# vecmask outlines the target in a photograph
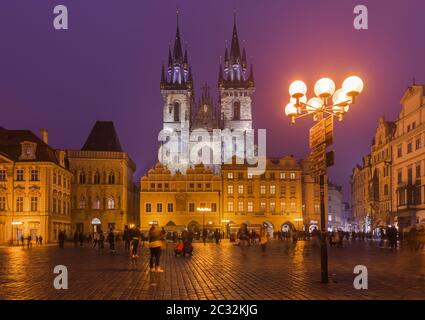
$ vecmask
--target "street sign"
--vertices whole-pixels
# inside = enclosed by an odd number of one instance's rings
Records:
[[[312,149],[319,145],[325,143],[327,147],[333,143],[333,116],[330,116],[320,121],[316,124],[310,129],[310,148]]]
[[[315,177],[326,173],[326,145],[327,144],[323,143],[312,149],[311,154],[310,152],[311,170],[312,176],[314,176]]]

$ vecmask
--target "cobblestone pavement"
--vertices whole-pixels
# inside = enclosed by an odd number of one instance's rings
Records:
[[[344,248],[329,248],[329,272],[331,281],[328,285],[320,283],[320,270],[319,249],[306,242],[300,241],[295,247],[279,241],[271,241],[264,256],[257,245],[248,248],[246,256],[242,256],[240,248],[225,241],[218,246],[212,243],[196,243],[193,257],[174,257],[171,244],[163,254],[161,264],[166,271],[162,273],[149,273],[148,268],[148,248],[142,248],[137,268],[132,268],[129,257],[119,245],[117,254],[113,255],[105,248],[103,252],[86,245],[82,248],[67,244],[64,250],[55,246],[41,246],[25,249],[18,247],[0,247],[0,299],[199,299],[425,299],[425,252],[413,252],[405,248],[395,251],[367,242],[347,243]],[[353,286],[353,270],[355,265],[364,265],[368,267],[369,283],[369,290],[355,290]],[[67,265],[69,276],[69,290],[56,290],[53,286],[53,280],[56,275],[53,271],[55,265]]]

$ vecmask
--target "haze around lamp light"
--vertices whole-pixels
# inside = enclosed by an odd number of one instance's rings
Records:
[[[305,95],[306,95],[307,90],[307,86],[306,85],[303,81],[299,80],[295,80],[297,81],[292,82],[289,88],[289,93],[291,97],[296,98],[300,98]]]
[[[317,81],[314,87],[314,91],[317,97],[329,97],[333,95],[335,91],[335,84],[333,80],[329,78],[322,78]]]
[[[305,95],[303,96],[299,98],[298,97],[298,102],[301,104],[306,104],[307,100],[307,98]],[[295,106],[297,103],[297,99],[292,97],[290,99],[290,103],[291,103]]]

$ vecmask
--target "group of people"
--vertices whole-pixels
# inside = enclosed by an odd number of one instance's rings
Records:
[[[258,235],[254,230],[249,231],[248,227],[246,223],[242,223],[237,233],[237,237],[239,241],[238,244],[241,249],[242,255],[246,255],[246,248],[251,245],[255,243],[259,242],[261,247],[262,252],[265,253],[267,244],[269,241],[269,234],[266,227],[262,226]]]
[[[42,245],[43,241],[43,239],[41,235],[40,236],[36,236],[34,237],[30,235],[27,237],[23,237],[25,236],[21,235],[20,239],[22,247],[26,246],[25,245],[25,239],[27,242],[27,247],[28,249],[32,247],[33,241],[35,238],[36,245]]]

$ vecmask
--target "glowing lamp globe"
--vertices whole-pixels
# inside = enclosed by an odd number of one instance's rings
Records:
[[[363,89],[364,85],[362,79],[357,76],[350,76],[344,80],[343,85],[342,83],[342,88],[346,94],[348,96],[352,97],[357,95],[361,93]]]
[[[335,91],[335,84],[333,80],[329,78],[323,78],[319,80],[315,83],[314,90],[316,96],[321,97],[329,97],[333,95]]]
[[[288,103],[285,108],[285,112],[286,116],[291,117],[296,115],[298,110],[297,109],[292,103]]]
[[[349,111],[349,105],[343,106],[338,106],[336,105],[332,107],[332,110],[334,114],[339,115],[345,113]]]
[[[306,108],[307,112],[310,113],[315,112],[321,109],[323,105],[323,103],[322,99],[318,98],[319,97],[315,97],[308,100]]]
[[[307,91],[307,87],[305,83],[303,81],[297,80],[293,82],[292,82],[289,88],[289,93],[291,97],[296,98],[300,98],[305,95]]]
[[[351,103],[351,98],[348,96],[347,95],[343,89],[338,89],[334,94],[332,98],[333,100],[334,105],[341,106],[341,107],[349,105],[350,101]]]

